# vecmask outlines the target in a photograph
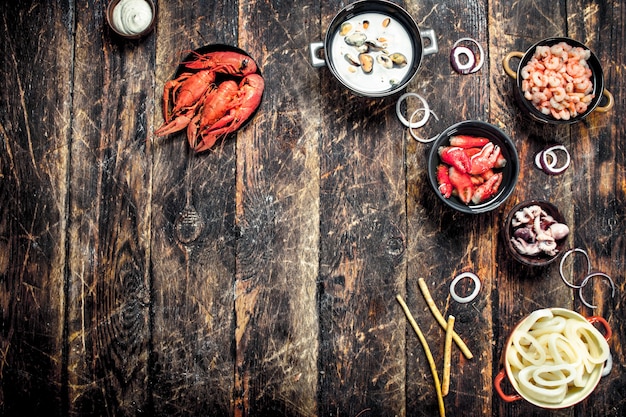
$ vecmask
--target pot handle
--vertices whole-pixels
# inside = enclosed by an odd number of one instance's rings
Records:
[[[590,316],[592,317],[587,317],[587,321],[592,324],[599,323],[603,326],[605,331],[604,334],[604,338],[608,341],[612,335],[612,330],[608,323],[603,317],[595,316]]]
[[[524,55],[524,53],[522,52],[517,51],[513,51],[509,53],[503,58],[502,65],[505,71],[511,78],[516,79],[517,79],[517,73],[511,69],[509,62],[512,58],[516,57],[521,59]]]
[[[326,62],[325,59],[319,57],[318,53],[324,50],[324,42],[315,42],[310,44],[309,49],[310,47],[310,55],[311,65],[316,68],[326,66]]]
[[[614,105],[614,98],[613,96],[608,90],[604,89],[603,91],[603,95],[607,98],[607,102],[606,105],[602,106],[596,106],[595,111],[602,113],[609,112],[607,111],[611,110]]]
[[[420,32],[421,37],[429,39],[430,43],[427,47],[424,47],[422,52],[423,56],[430,55],[438,52],[438,48],[437,39],[436,35],[433,29],[426,29]]]
[[[521,399],[522,398],[519,394],[509,395],[504,393],[501,386],[503,380],[505,376],[505,370],[503,367],[494,379],[494,385],[497,392],[502,399],[507,402],[513,402]]]

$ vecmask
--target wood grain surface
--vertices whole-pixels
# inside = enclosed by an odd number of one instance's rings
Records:
[[[485,120],[506,132],[516,145],[521,167],[516,191],[499,209],[479,215],[466,215],[446,207],[433,193],[426,174],[429,145],[416,142],[396,118],[397,97],[360,98],[341,85],[327,67],[313,68],[308,45],[325,39],[327,27],[348,1],[156,1],[157,21],[153,32],[138,40],[121,39],[106,23],[107,0],[23,1],[0,5],[0,416],[432,416],[440,414],[432,376],[424,350],[395,297],[401,294],[423,332],[441,376],[445,333],[432,315],[417,282],[422,277],[443,316],[455,315],[455,329],[474,355],[468,360],[453,343],[450,393],[443,399],[447,416],[508,416],[617,417],[626,414],[624,365],[626,228],[626,130],[621,120],[625,110],[626,6],[619,0],[499,1],[490,0],[398,1],[423,29],[435,30],[439,52],[422,57],[420,70],[405,90],[424,96],[436,116],[415,133],[427,138],[462,120]],[[613,368],[587,399],[575,406],[559,410],[544,410],[524,401],[504,402],[493,388],[506,340],[516,324],[535,309],[558,306],[606,318],[612,329]],[[163,123],[162,90],[189,51],[211,44],[237,45],[256,60],[266,84],[261,106],[249,123],[208,152],[194,154],[182,132],[158,139],[153,132]],[[577,125],[555,126],[532,122],[515,101],[514,82],[503,69],[502,60],[510,51],[524,52],[538,41],[553,36],[571,37],[587,45],[601,61],[606,88],[616,99],[610,112],[595,111]],[[519,264],[507,254],[500,229],[508,212],[518,201],[547,199],[559,207],[572,231],[565,246],[586,250],[594,270],[608,273],[617,284],[614,298],[606,280],[595,278],[582,295],[599,308],[590,310],[560,278],[558,262],[536,269]],[[473,75],[459,75],[451,69],[449,52],[457,39],[470,36],[484,47],[484,67]],[[565,145],[572,157],[571,167],[560,176],[548,176],[533,166],[536,153],[554,143]],[[478,274],[482,287],[475,301],[463,305],[450,298],[450,282],[462,271]],[[581,281],[586,266],[579,256],[564,264],[564,273]],[[473,284],[467,279],[457,286],[458,293],[470,293]],[[502,389],[514,393],[507,381]]]

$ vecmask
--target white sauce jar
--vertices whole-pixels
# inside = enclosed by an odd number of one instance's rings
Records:
[[[123,36],[130,38],[137,38],[143,36],[152,28],[155,12],[153,3],[146,0],[119,0],[110,3],[107,15],[109,22],[114,31]]]

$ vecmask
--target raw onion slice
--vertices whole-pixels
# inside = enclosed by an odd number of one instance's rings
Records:
[[[568,281],[565,277],[563,270],[563,266],[567,257],[572,254],[577,252],[581,253],[585,256],[587,263],[587,275],[591,274],[591,264],[589,256],[585,250],[579,248],[575,248],[569,250],[564,253],[561,259],[559,268],[559,272],[562,279],[567,286],[574,289],[578,289],[582,287],[582,285],[576,285]]]
[[[546,151],[542,150],[542,151],[538,152],[535,157],[535,166],[539,169],[543,171],[543,167],[541,161]],[[548,165],[552,168],[557,165],[556,164],[557,162],[557,158],[553,151],[548,151],[546,155],[550,157],[549,163]]]
[[[546,174],[553,175],[558,175],[564,172],[569,166],[571,162],[570,155],[566,148],[562,145],[554,145],[544,150],[540,155],[540,162],[542,169]],[[557,155],[554,151],[563,151],[565,154],[566,160],[564,164],[557,168]],[[552,164],[547,160],[547,156],[553,157]]]
[[[462,303],[467,303],[473,301],[479,293],[481,287],[481,283],[477,275],[471,272],[465,272],[456,276],[452,282],[450,286],[450,294],[453,299],[457,302]],[[469,296],[465,297],[461,297],[456,294],[455,288],[459,281],[464,278],[470,278],[474,283],[474,290]]]
[[[579,291],[579,297],[584,305],[592,309],[598,308],[596,307],[598,306],[592,305],[585,300],[582,293],[584,287],[587,285],[591,278],[598,276],[607,279],[610,283],[612,289],[612,293],[611,295],[613,299],[615,292],[615,284],[610,276],[602,272],[595,272],[593,273],[589,273],[582,282],[580,286],[578,287]]]
[[[412,92],[408,92],[402,95],[401,95],[396,104],[396,110],[397,116],[401,122],[405,127],[412,128],[417,128],[421,127],[425,125],[430,115],[430,109],[428,104],[424,98],[418,94]],[[423,118],[419,121],[413,123],[406,119],[402,113],[401,107],[402,103],[409,97],[414,97],[418,99],[422,102],[423,107],[417,110],[424,110],[424,114]],[[411,120],[413,117],[411,115]]]
[[[430,138],[426,139],[424,139],[418,136],[417,135],[414,131],[414,127],[409,127],[409,131],[412,137],[417,141],[423,143],[428,143],[433,141],[440,135],[436,135]],[[418,112],[423,111],[427,114],[432,114],[438,122],[439,119],[435,113],[431,110],[428,108],[417,108],[413,113],[410,118],[410,124],[415,116]]]

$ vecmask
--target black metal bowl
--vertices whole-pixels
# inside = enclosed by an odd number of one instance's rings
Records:
[[[506,55],[502,62],[504,70],[509,76],[515,80],[515,86],[514,93],[516,101],[525,114],[529,115],[534,120],[543,123],[550,124],[563,125],[576,123],[588,116],[592,111],[607,112],[613,107],[614,102],[612,94],[604,88],[604,80],[602,67],[598,59],[588,47],[576,40],[564,37],[551,37],[540,41],[531,46],[525,53],[517,51],[513,51]],[[593,86],[593,91],[594,97],[584,112],[567,120],[559,119],[558,120],[551,115],[545,115],[533,105],[533,103],[525,98],[522,88],[522,80],[521,71],[532,58],[539,46],[552,46],[561,42],[564,42],[574,47],[579,47],[590,51],[590,56],[587,62],[592,71],[591,79]],[[512,70],[509,62],[513,58],[521,58],[516,71]],[[608,102],[603,106],[598,106],[603,96],[606,96]]]
[[[565,224],[565,220],[563,216],[555,205],[549,202],[541,200],[528,200],[519,203],[511,209],[506,218],[502,230],[503,240],[509,254],[517,261],[525,265],[538,267],[545,266],[553,262],[563,253],[565,244],[567,237],[556,241],[557,245],[557,253],[553,257],[542,253],[536,256],[532,256],[521,254],[517,251],[511,242],[515,229],[511,222],[518,211],[530,206],[537,205],[555,220],[559,223]]]
[[[428,159],[428,176],[430,184],[438,197],[448,206],[463,213],[476,214],[492,211],[506,201],[515,189],[519,173],[519,160],[516,148],[510,137],[497,127],[485,122],[474,120],[469,120],[458,123],[449,127],[439,135],[432,145]],[[478,204],[466,204],[459,198],[453,195],[447,198],[441,194],[437,180],[437,168],[441,161],[438,152],[439,147],[448,145],[451,137],[456,135],[465,135],[478,136],[487,138],[496,145],[500,146],[503,155],[507,161],[506,165],[497,171],[502,171],[503,176],[501,184],[497,192],[490,198]]]

